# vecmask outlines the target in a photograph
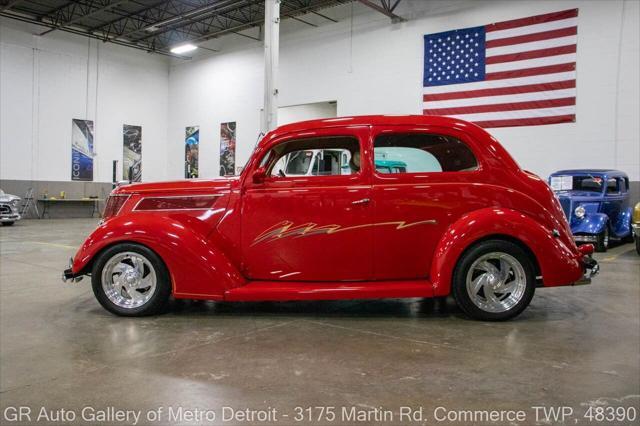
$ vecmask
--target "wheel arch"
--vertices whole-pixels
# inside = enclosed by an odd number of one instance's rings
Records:
[[[154,249],[147,244],[137,241],[124,239],[111,242],[102,247],[97,251],[92,256],[76,274],[77,275],[91,275],[92,271],[94,265],[96,260],[105,252],[113,247],[123,244],[132,244],[141,246],[151,251],[158,256],[169,273],[170,273],[169,267],[163,258]]]
[[[126,243],[141,245],[155,253],[162,261],[170,276],[174,297],[183,298],[221,300],[226,289],[245,284],[245,280],[236,267],[211,239],[201,233],[188,222],[183,222],[164,216],[140,213],[135,215],[125,215],[111,219],[100,226],[90,235],[76,254],[73,263],[72,272],[77,275],[89,273],[99,255],[115,245]]]
[[[499,239],[512,242],[522,248],[532,260],[536,271],[536,277],[542,277],[538,285],[550,286],[567,285],[579,280],[583,273],[577,248],[567,246],[548,229],[531,217],[515,210],[500,208],[488,208],[475,211],[463,216],[451,225],[444,233],[435,250],[429,276],[434,288],[435,297],[450,295],[454,269],[464,252],[478,243],[491,239]]]
[[[524,242],[520,239],[511,235],[498,233],[496,234],[490,234],[480,238],[470,243],[456,259],[456,264],[464,254],[477,245],[485,241],[492,240],[500,240],[509,242],[515,244],[525,252],[532,263],[536,277],[540,276],[541,273],[540,264],[533,250]]]

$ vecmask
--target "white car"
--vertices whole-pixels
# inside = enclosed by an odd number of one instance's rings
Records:
[[[21,198],[17,196],[9,194],[5,194],[0,188],[0,223],[4,226],[8,226],[13,225],[15,221],[22,219],[19,213],[19,206],[21,202]]]

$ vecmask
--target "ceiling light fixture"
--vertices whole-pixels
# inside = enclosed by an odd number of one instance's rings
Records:
[[[197,49],[198,47],[192,44],[188,43],[186,44],[177,46],[170,49],[171,52],[176,54],[180,54],[192,51]]]

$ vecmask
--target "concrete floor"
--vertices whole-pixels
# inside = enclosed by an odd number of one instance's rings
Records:
[[[176,417],[178,408],[208,410],[216,415],[215,424],[256,424],[236,418],[224,420],[223,406],[243,410],[276,408],[278,424],[295,424],[295,407],[336,406],[336,418],[322,417],[315,424],[372,424],[377,409],[390,410],[395,424],[411,424],[406,417],[400,420],[400,406],[423,407],[424,418],[412,424],[435,424],[434,409],[440,406],[450,410],[524,410],[527,419],[494,424],[549,424],[563,421],[545,421],[542,410],[536,419],[534,406],[572,406],[574,415],[563,420],[567,424],[592,424],[583,417],[590,407],[634,407],[640,417],[640,259],[631,244],[621,245],[598,257],[603,270],[591,286],[538,290],[530,307],[516,320],[503,323],[485,323],[467,320],[449,300],[445,305],[426,300],[394,300],[299,303],[258,303],[236,304],[193,302],[173,303],[170,313],[152,318],[132,319],[115,317],[102,309],[94,299],[87,279],[77,284],[62,284],[59,274],[86,235],[95,227],[97,220],[31,220],[0,229],[0,403],[0,423],[7,425],[14,406],[30,406],[32,424],[45,406],[52,424],[62,408],[76,415],[74,422],[92,421],[91,412],[109,407],[143,412],[138,424],[203,423],[196,418]],[[159,421],[145,420],[148,411],[164,408]],[[369,414],[368,419],[348,417],[352,406]],[[105,419],[108,424],[131,424],[133,417],[127,422]],[[170,406],[175,418],[167,417]],[[91,407],[82,418],[82,408]]]

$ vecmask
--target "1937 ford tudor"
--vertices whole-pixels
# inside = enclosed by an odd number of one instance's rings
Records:
[[[133,184],[116,188],[108,199],[103,221],[78,250],[63,278],[76,280],[90,274],[96,299],[110,312],[130,316],[154,314],[162,309],[169,297],[226,301],[269,301],[386,298],[440,297],[452,294],[464,313],[482,320],[504,320],[520,314],[532,300],[536,288],[588,283],[599,267],[591,257],[593,245],[576,246],[560,205],[546,181],[520,168],[502,146],[483,129],[464,121],[436,116],[364,116],[310,121],[282,126],[263,137],[239,178]],[[345,152],[349,171],[339,163],[323,165],[319,174],[288,176],[283,168],[274,168],[282,157],[311,149]],[[374,158],[405,164],[395,174],[376,170]],[[325,160],[338,162],[342,155],[325,156]]]

